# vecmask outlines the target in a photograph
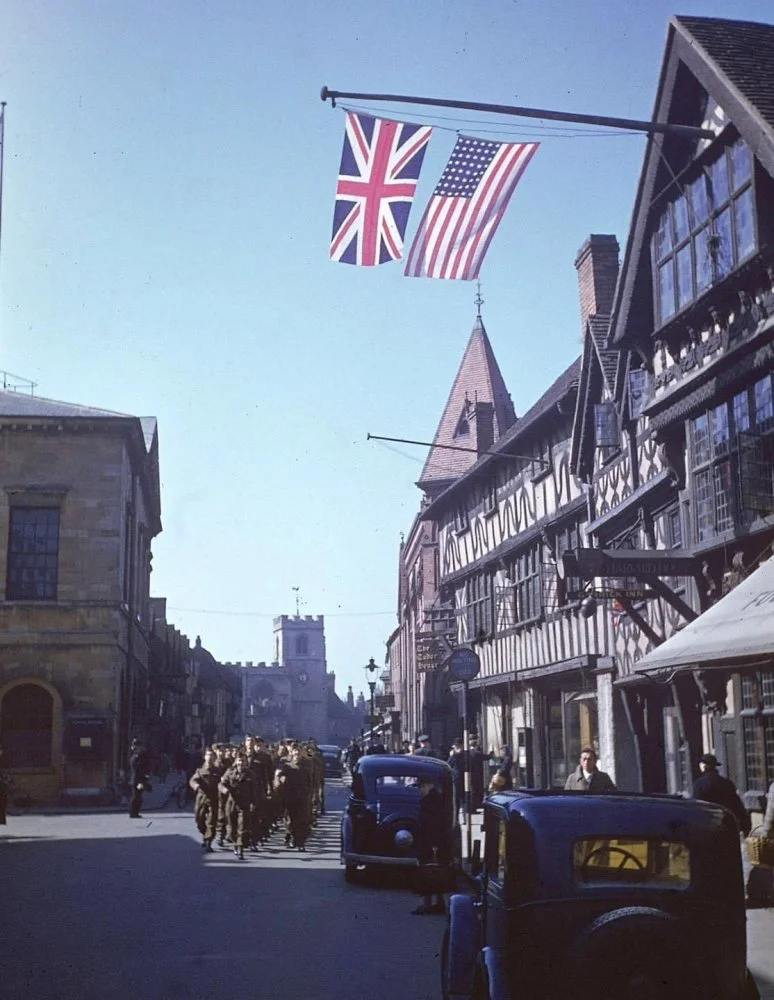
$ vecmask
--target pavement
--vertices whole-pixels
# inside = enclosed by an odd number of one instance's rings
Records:
[[[128,811],[128,798],[123,796],[119,803],[105,804],[90,801],[85,798],[77,801],[43,805],[34,803],[28,807],[10,806],[8,812],[10,816],[45,815],[77,815],[91,812],[110,813],[119,813]],[[186,775],[181,771],[170,771],[163,781],[157,776],[151,776],[151,791],[143,794],[142,812],[151,812],[165,809],[176,798],[179,791],[185,787]]]

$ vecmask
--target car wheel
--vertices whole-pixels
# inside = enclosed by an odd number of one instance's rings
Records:
[[[448,996],[476,998],[481,996],[479,956],[480,947],[478,919],[472,898],[459,894],[451,897],[449,908],[449,916],[441,952],[442,978],[442,994],[445,1000]]]
[[[358,870],[356,865],[349,864],[345,864],[344,873],[345,881],[349,884],[356,884],[358,880]]]

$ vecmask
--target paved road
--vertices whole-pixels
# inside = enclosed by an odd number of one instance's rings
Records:
[[[279,834],[267,850],[243,863],[226,851],[203,856],[190,812],[171,809],[147,813],[143,820],[131,820],[123,813],[99,811],[77,814],[12,816],[0,832],[0,939],[2,946],[0,997],[6,1000],[239,1000],[430,1000],[439,996],[438,955],[444,920],[409,916],[416,900],[407,887],[373,884],[347,887],[338,863],[338,814],[347,793],[340,782],[328,782],[329,815],[322,818],[305,854],[284,850]],[[749,960],[764,998],[774,1000],[774,909],[748,911]]]
[[[283,849],[280,835],[259,855],[241,863],[229,852],[203,856],[191,814],[172,808],[133,821],[121,814],[98,812],[77,815],[13,816],[0,832],[0,897],[2,908],[0,995],[5,1000],[242,1000],[425,1000],[439,996],[438,954],[443,927],[443,918],[416,918],[409,913],[417,901],[408,888],[384,885],[346,886],[338,861],[338,815],[332,811],[320,821],[304,855]],[[329,783],[329,810],[341,809],[346,794],[340,782]]]

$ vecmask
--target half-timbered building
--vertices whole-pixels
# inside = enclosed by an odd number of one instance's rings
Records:
[[[575,409],[582,364],[579,358],[562,373],[534,405],[472,465],[433,497],[423,516],[438,525],[439,603],[453,609],[457,644],[475,649],[481,661],[480,675],[469,684],[470,711],[484,744],[499,753],[506,744],[512,748],[516,779],[521,785],[562,786],[585,744],[596,746],[605,767],[628,785],[633,780],[629,733],[620,701],[613,698],[612,628],[604,606],[588,609],[581,580],[563,573],[563,554],[586,544],[589,509],[588,490],[572,475],[571,458]],[[618,270],[618,245],[614,237],[594,235],[584,244],[576,260],[584,321],[607,324]]]
[[[615,655],[622,702],[630,720],[644,785],[649,790],[689,789],[700,753],[716,749],[732,779],[744,789],[764,790],[774,778],[774,661],[762,650],[745,658],[726,648],[709,659],[664,669],[649,655],[770,556],[774,530],[774,208],[774,26],[710,18],[676,17],[671,19],[653,118],[657,122],[696,128],[695,135],[671,133],[649,137],[609,330],[588,326],[572,455],[573,471],[588,485],[592,504],[588,549],[567,564],[585,578],[585,587],[616,597]]]

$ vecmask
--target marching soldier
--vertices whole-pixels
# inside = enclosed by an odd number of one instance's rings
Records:
[[[305,845],[310,826],[309,818],[310,780],[309,765],[304,765],[300,747],[296,744],[291,749],[289,757],[280,762],[276,772],[275,785],[281,790],[286,816],[286,828],[285,845],[295,847],[300,851],[306,851]]]
[[[253,780],[246,768],[245,759],[241,753],[235,757],[233,766],[220,777],[219,789],[226,794],[226,811],[229,817],[229,824],[234,834],[234,852],[240,860],[244,860],[244,848],[249,839],[249,831],[250,813],[254,795]]]
[[[195,793],[195,803],[194,808],[196,825],[203,838],[202,845],[203,849],[208,852],[213,852],[212,842],[215,837],[218,827],[219,801],[219,784],[221,773],[215,762],[215,752],[211,749],[207,749],[204,754],[203,765],[196,770],[189,781],[190,787]]]

